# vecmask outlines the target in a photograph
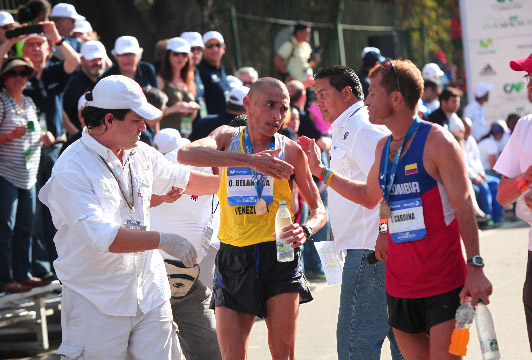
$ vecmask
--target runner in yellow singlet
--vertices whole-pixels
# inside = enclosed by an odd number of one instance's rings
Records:
[[[219,344],[224,359],[246,359],[250,332],[256,316],[264,317],[268,326],[270,351],[273,358],[295,358],[295,337],[299,304],[313,300],[309,288],[300,266],[301,255],[299,248],[311,234],[320,229],[326,223],[326,212],[307,166],[307,157],[296,143],[277,133],[289,110],[289,96],[285,85],[277,79],[263,78],[254,83],[244,101],[248,122],[246,127],[234,128],[226,126],[219,127],[208,136],[182,148],[178,154],[179,163],[197,166],[223,167],[222,181],[218,194],[221,206],[221,222],[219,234],[221,245],[217,256],[212,306],[215,310]],[[274,233],[274,221],[280,200],[291,202],[291,192],[289,182],[291,175],[311,209],[310,217],[304,225],[293,224],[284,228],[282,237],[293,244],[295,251],[295,261],[283,263],[277,262]],[[265,201],[264,214],[260,215],[260,206],[254,206],[258,201]]]

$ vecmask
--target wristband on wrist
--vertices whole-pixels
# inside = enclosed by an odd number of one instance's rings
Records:
[[[327,169],[325,166],[324,169],[322,171],[321,175],[319,177],[320,181],[324,181],[324,178],[327,171]]]
[[[54,40],[54,44],[57,46],[61,46],[65,40],[64,36],[63,38],[62,36],[61,38],[57,40],[58,39]]]
[[[326,183],[326,186],[330,186],[331,181],[334,174],[334,171],[329,170],[330,173],[328,179]]]
[[[531,188],[530,184],[525,181],[527,180],[523,180],[519,181],[518,185],[517,185],[521,192],[523,192]]]
[[[327,171],[324,177],[324,180],[323,180],[326,185],[328,181],[331,173],[330,169],[327,169]]]

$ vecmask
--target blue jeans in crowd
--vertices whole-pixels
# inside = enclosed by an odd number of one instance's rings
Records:
[[[33,225],[36,199],[35,186],[27,190],[16,187],[10,182],[0,176],[0,285],[22,281],[30,278],[31,260],[31,236]]]
[[[57,258],[57,254],[53,240],[56,230],[53,224],[51,214],[49,208],[37,200],[37,204],[33,234],[33,255],[32,272],[34,276],[41,277],[52,271],[52,263]],[[60,150],[63,144],[59,143],[46,147],[42,147],[41,152],[41,156],[37,178],[37,194],[46,183],[51,175],[52,169],[59,156]]]
[[[496,223],[501,221],[504,213],[504,209],[499,203],[496,199],[497,195],[497,188],[500,181],[498,178],[492,175],[487,175],[487,179],[485,183],[482,184],[472,183],[478,205],[483,212],[490,215],[492,220]]]
[[[367,257],[371,250],[355,249],[348,249],[343,270],[339,313],[337,327],[337,351],[339,360],[350,360],[354,359],[377,360],[381,359],[381,350],[384,339],[388,336],[393,360],[399,360],[403,359],[392,330],[388,323],[387,300],[385,288],[385,261],[380,261],[371,266],[367,261]]]

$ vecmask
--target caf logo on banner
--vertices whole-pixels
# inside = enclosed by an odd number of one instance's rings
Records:
[[[505,83],[503,86],[503,91],[508,94],[516,93],[520,93],[522,91],[524,84],[523,82],[518,82],[514,83]]]

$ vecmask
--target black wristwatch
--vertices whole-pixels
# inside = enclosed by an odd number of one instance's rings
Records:
[[[306,225],[301,225],[301,229],[302,227],[304,234],[305,232],[306,239],[309,240],[311,239],[312,232],[312,228],[310,226]]]
[[[485,265],[482,257],[478,255],[476,255],[471,258],[467,259],[467,262],[465,262],[469,265],[472,265],[476,267],[484,267]]]
[[[55,46],[61,46],[64,42],[65,41],[65,37],[61,37],[61,39],[57,41],[54,41]]]

